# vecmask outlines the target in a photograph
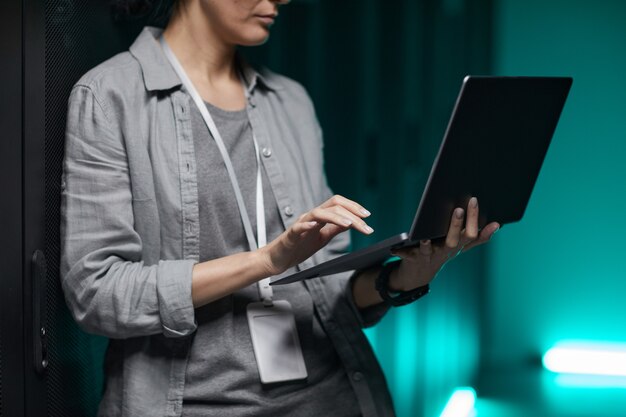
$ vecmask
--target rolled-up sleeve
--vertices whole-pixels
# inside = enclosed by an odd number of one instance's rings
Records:
[[[142,240],[134,228],[133,202],[128,162],[123,135],[107,116],[106,108],[88,86],[76,85],[69,99],[61,199],[61,258],[60,271],[62,286],[68,306],[75,319],[86,331],[114,338],[126,338],[157,334],[173,337],[185,336],[195,331],[196,326],[191,296],[192,270],[196,260],[163,260],[147,266],[142,259]]]

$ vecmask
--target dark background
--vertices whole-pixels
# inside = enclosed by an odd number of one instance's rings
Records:
[[[625,308],[626,260],[622,253],[626,218],[626,163],[626,102],[626,3],[617,0],[589,1],[445,0],[295,0],[282,9],[268,44],[243,51],[250,60],[302,82],[313,99],[325,136],[326,171],[333,190],[356,200],[371,210],[376,240],[408,228],[464,74],[574,76],[573,88],[523,222],[505,227],[488,247],[476,250],[448,265],[433,284],[431,295],[412,305],[394,310],[376,327],[366,331],[385,371],[400,416],[438,416],[455,388],[471,385],[476,391],[478,416],[624,416],[626,407],[625,380],[563,380],[541,368],[540,357],[559,340],[626,342]],[[94,416],[102,388],[101,359],[107,340],[85,334],[76,327],[65,307],[58,281],[58,235],[60,179],[67,96],[72,85],[86,70],[127,47],[150,17],[130,21],[113,17],[105,0],[4,0],[0,5],[6,23],[0,27],[3,85],[0,106],[4,135],[0,142],[0,185],[3,190],[0,243],[0,416],[36,415],[67,416]],[[32,294],[37,282],[31,258],[35,248],[45,252],[47,264],[43,315],[47,334],[49,368],[40,376],[33,369],[34,315]],[[369,241],[355,235],[354,247],[364,246]]]

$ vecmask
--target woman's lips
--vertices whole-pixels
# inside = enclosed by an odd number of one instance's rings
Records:
[[[255,17],[262,21],[265,25],[269,25],[268,26],[273,24],[277,15],[275,14],[269,14],[265,15],[255,15]]]

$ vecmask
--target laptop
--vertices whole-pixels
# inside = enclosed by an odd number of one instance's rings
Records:
[[[446,236],[453,210],[457,207],[466,208],[470,198],[476,196],[480,204],[479,227],[483,227],[489,222],[497,221],[502,225],[519,221],[523,216],[573,81],[571,77],[508,77],[468,76],[464,79],[449,122],[409,231],[399,234],[367,247],[273,281],[270,285],[280,285],[380,264],[390,257],[393,249],[419,245],[420,240],[427,239],[435,240]]]

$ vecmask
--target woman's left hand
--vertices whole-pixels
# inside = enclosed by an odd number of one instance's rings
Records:
[[[478,226],[479,211],[477,198],[471,197],[466,211],[459,207],[454,210],[448,233],[444,240],[438,244],[429,240],[421,241],[419,247],[405,248],[396,251],[392,254],[403,259],[400,265],[390,276],[389,289],[400,291],[408,291],[429,284],[446,263],[463,252],[489,241],[501,225],[495,222],[486,225],[479,233]],[[464,217],[468,218],[463,229]]]

